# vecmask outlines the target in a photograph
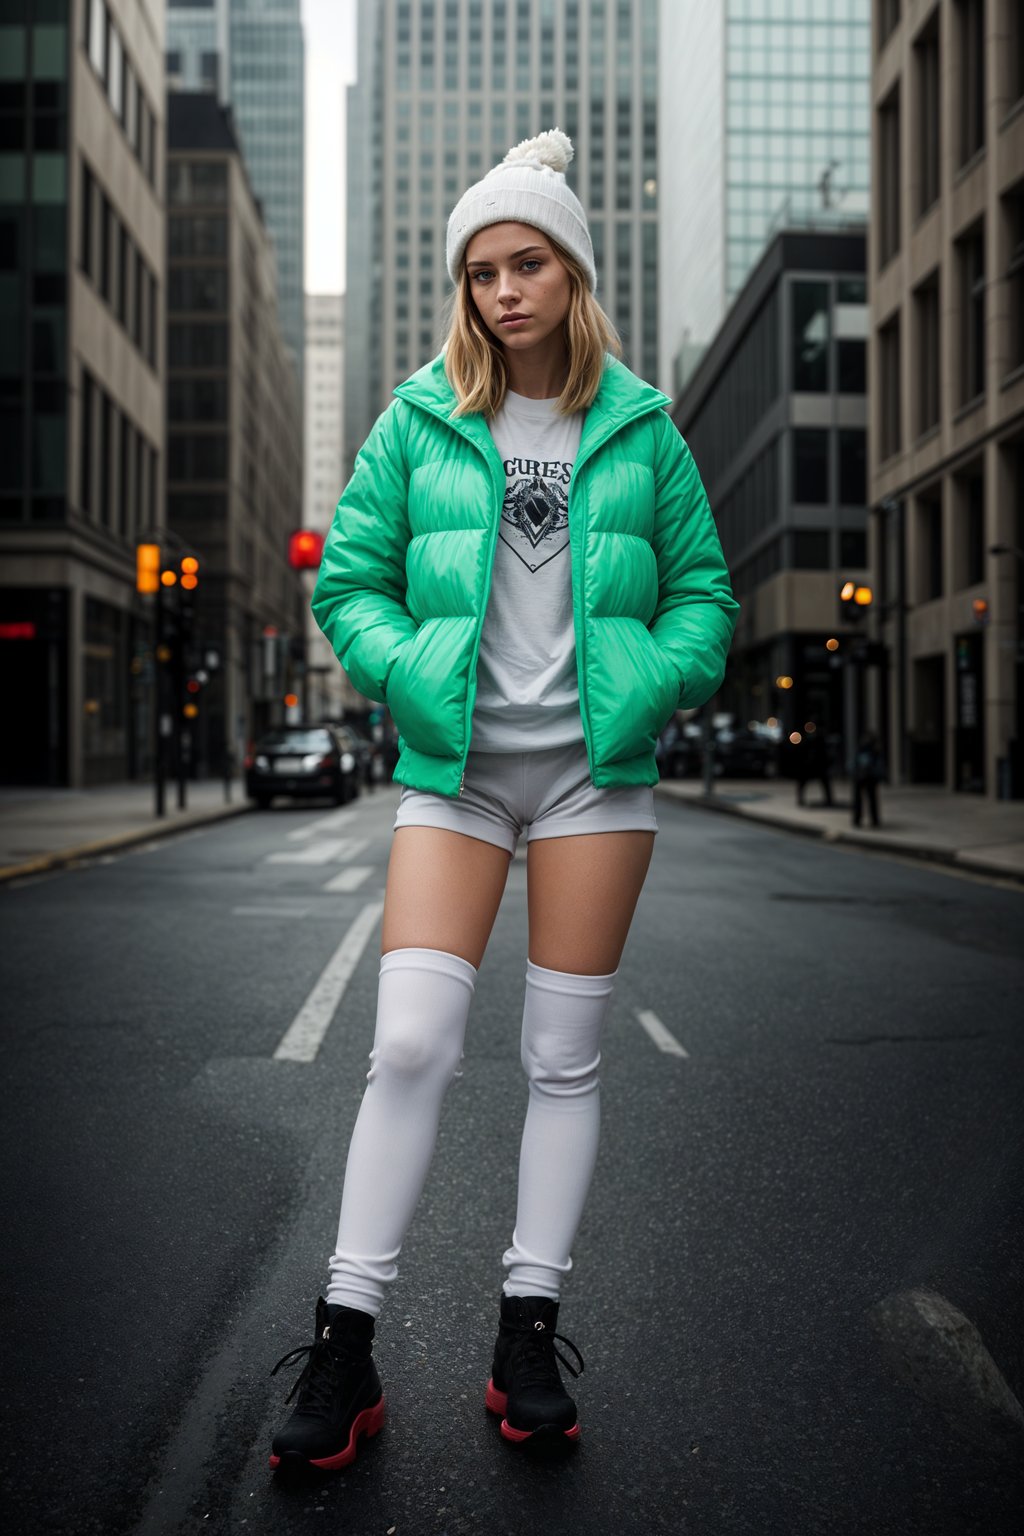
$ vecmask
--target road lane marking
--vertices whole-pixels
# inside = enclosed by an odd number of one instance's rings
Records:
[[[323,888],[326,893],[351,893],[358,889],[373,872],[373,866],[350,866],[331,879]]]
[[[367,845],[368,839],[328,839],[299,848],[284,850],[268,855],[265,861],[278,864],[318,865],[345,860],[358,856]]]
[[[339,831],[348,826],[356,819],[355,810],[343,810],[324,815],[288,833],[289,840],[303,840],[326,833],[330,834]]]
[[[309,907],[300,908],[281,906],[239,906],[232,909],[232,915],[237,916],[302,918],[308,914]]]
[[[665,1053],[688,1059],[690,1055],[676,1039],[653,1011],[647,1010],[635,1010],[637,1019],[658,1049]]]
[[[347,985],[383,910],[383,901],[375,901],[365,905],[353,922],[274,1052],[274,1059],[309,1063],[315,1059],[323,1039],[340,1003]]]

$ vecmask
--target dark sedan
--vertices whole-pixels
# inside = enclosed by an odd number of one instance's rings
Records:
[[[359,794],[360,766],[353,742],[344,728],[321,726],[285,726],[268,733],[256,742],[246,761],[246,792],[262,808],[268,808],[276,795],[329,798],[336,804],[345,804]]]

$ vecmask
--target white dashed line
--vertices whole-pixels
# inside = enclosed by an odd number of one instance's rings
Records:
[[[664,1053],[688,1059],[690,1055],[676,1039],[653,1011],[647,1010],[635,1010],[637,1019],[658,1049]]]
[[[275,1050],[274,1059],[308,1063],[314,1060],[355,968],[383,910],[383,901],[377,901],[366,904],[355,919]]]
[[[350,893],[356,891],[373,872],[373,866],[350,866],[331,879],[323,888],[326,893]]]

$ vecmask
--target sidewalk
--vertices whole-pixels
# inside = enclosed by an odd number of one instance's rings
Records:
[[[151,782],[120,783],[79,790],[24,788],[0,789],[0,882],[71,864],[78,861],[249,811],[242,781],[233,781],[231,803],[226,803],[222,780],[187,784],[188,810],[177,810],[177,784],[168,783],[163,818],[154,816],[154,791]]]
[[[701,779],[662,780],[657,792],[696,806],[740,816],[802,834],[911,857],[925,859],[1024,883],[1024,801],[994,801],[970,794],[957,794],[929,786],[879,787],[879,805],[882,825],[876,832],[866,825],[854,829],[851,821],[849,781],[832,779],[834,807],[824,808],[820,782],[808,786],[806,807],[797,808],[795,783],[787,779],[716,780],[712,797],[705,798]]]

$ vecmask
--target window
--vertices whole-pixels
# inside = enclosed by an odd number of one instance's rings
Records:
[[[965,405],[983,394],[985,387],[985,250],[983,225],[979,223],[956,244],[959,283],[960,333],[961,354],[959,376],[961,405]]]
[[[792,568],[808,570],[824,570],[831,567],[829,530],[824,530],[794,530],[792,537]]]
[[[863,340],[851,339],[840,339],[837,344],[838,391],[842,393],[863,395],[866,391],[866,348]]]
[[[917,392],[918,412],[916,430],[918,437],[930,431],[940,423],[940,360],[939,277],[937,271],[915,290],[913,299],[916,336],[916,365],[918,369]]]
[[[895,86],[878,110],[877,165],[879,192],[878,206],[879,216],[879,265],[884,266],[900,248],[901,201],[900,196],[900,110],[899,87]]]
[[[852,568],[867,568],[867,536],[863,530],[843,529],[840,533],[840,569],[844,572]]]
[[[113,519],[111,466],[114,408],[111,398],[105,391],[100,390],[101,398],[100,427],[99,496],[98,509],[100,520],[109,527]]]
[[[922,603],[943,596],[942,521],[941,492],[937,490],[917,497],[916,509],[918,556],[916,564],[917,574],[917,601]]]
[[[91,170],[83,160],[81,170],[81,217],[80,234],[81,238],[79,260],[81,270],[92,280],[95,276],[93,249],[93,239],[94,225],[93,210],[95,194],[95,183]]]
[[[95,389],[92,376],[83,368],[80,401],[80,477],[79,498],[81,509],[86,515],[91,515],[93,508],[93,439],[95,407],[94,403]]]
[[[122,225],[119,230],[119,243],[117,285],[117,318],[123,326],[127,326],[129,276],[131,264],[131,242],[127,229]]]
[[[148,334],[146,340],[145,353],[147,360],[155,370],[157,366],[158,330],[157,312],[158,308],[158,291],[155,277],[147,268],[148,288]]]
[[[900,0],[876,0],[877,35],[880,48],[884,45],[898,24],[900,17]]]
[[[1024,96],[1024,10],[1018,0],[1008,0],[1003,9],[1004,24],[1008,27],[1007,52],[1009,101],[1014,104]]]
[[[122,412],[120,421],[119,490],[119,510],[117,530],[122,538],[128,538],[130,530],[130,467],[132,455],[132,442],[133,430],[129,418]]]
[[[828,372],[829,322],[829,292],[827,284],[801,281],[792,283],[793,345],[793,391],[826,392],[829,386]]]
[[[914,44],[914,53],[917,99],[917,215],[922,215],[937,201],[940,187],[941,136],[939,44],[939,14],[936,10]]]
[[[100,78],[105,80],[106,68],[106,36],[107,18],[104,0],[89,0],[87,21],[88,33],[88,51],[90,62]]]
[[[136,251],[133,293],[132,318],[131,333],[134,344],[141,350],[143,341],[143,319],[145,299],[144,295],[146,267],[140,252]]]
[[[957,69],[956,78],[960,93],[959,147],[958,164],[962,166],[984,147],[985,139],[985,66],[984,0],[956,0],[957,43]]]
[[[115,216],[113,208],[105,194],[101,194],[100,253],[99,286],[103,299],[109,302],[111,298],[111,283],[113,250],[115,230]]]
[[[899,451],[902,445],[901,416],[901,357],[899,316],[897,315],[878,331],[879,363],[879,426],[878,435],[880,459],[884,460]]]
[[[210,267],[172,269],[169,274],[168,299],[168,308],[172,311],[224,312],[227,307],[227,273],[224,268]]]
[[[228,386],[226,378],[177,378],[171,377],[168,388],[168,416],[171,421],[221,422],[227,419]]]
[[[1005,247],[1007,251],[1006,277],[1009,318],[1007,337],[1009,371],[1024,365],[1024,181],[1016,185],[1002,201]]]
[[[228,440],[226,435],[221,433],[204,435],[171,433],[168,440],[168,477],[170,481],[219,480],[226,478],[228,459]]]
[[[168,362],[170,367],[226,367],[228,358],[228,327],[224,323],[172,322],[168,330]]]
[[[215,51],[203,51],[200,55],[200,80],[203,88],[217,92],[219,83],[219,54]]]
[[[841,429],[838,434],[839,503],[846,506],[863,506],[866,502],[866,433],[859,429]]]
[[[795,503],[810,504],[828,504],[829,498],[828,431],[819,429],[797,429],[793,434],[793,499]]]
[[[985,495],[983,471],[980,466],[976,470],[954,480],[955,503],[958,513],[955,544],[958,569],[957,587],[973,586],[982,581],[985,575],[984,501]]]

